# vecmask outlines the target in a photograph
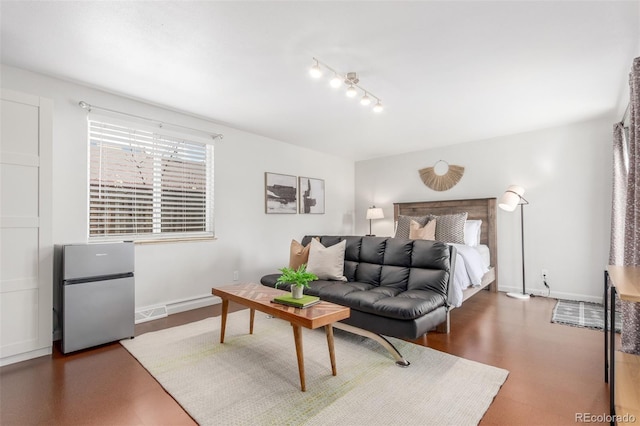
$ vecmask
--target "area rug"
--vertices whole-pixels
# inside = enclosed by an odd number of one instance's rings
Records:
[[[479,422],[508,376],[508,371],[457,357],[399,340],[389,339],[412,364],[407,368],[398,368],[387,351],[371,340],[335,329],[335,350],[338,375],[332,377],[325,331],[302,329],[307,392],[301,392],[292,329],[289,323],[256,312],[254,335],[248,335],[249,314],[244,310],[228,315],[225,344],[219,344],[220,317],[215,317],[177,327],[145,334],[121,343],[151,374],[178,403],[201,425],[327,425],[338,424],[361,425],[473,425]]]
[[[603,330],[604,326],[604,306],[601,304],[586,302],[567,300],[558,300],[553,311],[551,322],[560,324],[593,329]],[[616,332],[620,333],[621,322],[620,310],[616,311]]]

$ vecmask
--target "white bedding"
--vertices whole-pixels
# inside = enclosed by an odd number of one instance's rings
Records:
[[[490,263],[489,254],[489,250],[486,245],[470,246],[459,244],[449,244],[457,248],[457,255],[455,260],[454,281],[454,286],[451,292],[450,304],[455,307],[461,306],[463,299],[463,290],[469,287],[476,286],[480,286],[484,274],[488,272]]]

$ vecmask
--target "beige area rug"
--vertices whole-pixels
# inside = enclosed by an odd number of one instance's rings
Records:
[[[407,369],[396,366],[391,356],[374,341],[335,329],[335,346],[338,375],[332,377],[325,330],[303,330],[303,338],[307,392],[300,391],[292,328],[287,322],[256,312],[254,335],[248,335],[249,314],[247,309],[228,315],[225,343],[219,344],[220,316],[181,326],[146,334],[120,342],[154,377],[177,402],[201,425],[436,425],[473,425],[479,422],[507,377],[508,371],[464,359],[395,339],[389,339],[412,364]]]

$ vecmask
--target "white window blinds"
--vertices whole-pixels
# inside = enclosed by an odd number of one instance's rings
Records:
[[[89,240],[130,239],[134,240],[213,237],[213,145],[193,141],[102,121],[89,120],[90,165],[89,178]]]

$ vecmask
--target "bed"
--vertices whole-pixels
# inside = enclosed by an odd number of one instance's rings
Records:
[[[472,284],[454,277],[455,285],[450,302],[451,308],[458,307],[465,301],[481,290],[485,289],[493,292],[497,292],[497,273],[498,269],[497,248],[496,213],[496,198],[411,202],[394,203],[394,219],[397,224],[399,216],[424,216],[430,214],[438,216],[467,212],[467,221],[478,220],[482,221],[480,229],[479,245],[474,247],[465,247],[458,244],[454,244],[458,250],[458,255],[456,259],[456,275],[462,276],[466,275],[477,277],[472,279]],[[464,253],[483,257],[486,268],[479,275],[477,269],[471,267],[472,262],[466,263]],[[475,274],[466,270],[475,269]],[[478,251],[477,255],[472,251]],[[473,256],[468,256],[469,260]]]

